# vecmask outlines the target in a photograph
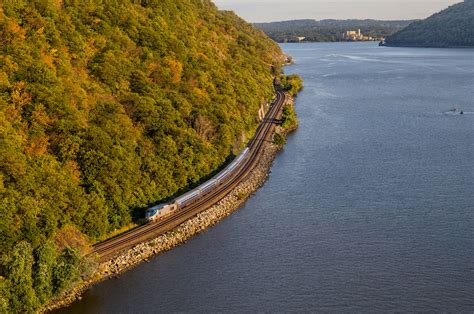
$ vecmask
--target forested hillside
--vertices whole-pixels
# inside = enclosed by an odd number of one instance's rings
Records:
[[[257,126],[257,113],[261,104],[273,98],[273,77],[283,60],[279,47],[262,33],[230,12],[219,12],[209,0],[1,0],[0,5],[0,256],[0,311],[29,312],[69,287],[89,266],[81,260],[91,243],[141,217],[147,206],[168,198],[206,177],[242,148]]]
[[[298,41],[297,37],[305,37],[305,41],[314,42],[323,42],[346,41],[342,36],[343,33],[350,30],[356,30],[360,29],[364,35],[379,38],[388,36],[400,30],[409,25],[412,21],[392,21],[366,20],[325,20],[317,21],[309,20],[296,20],[279,22],[263,23],[258,23],[254,25],[262,30],[273,39],[278,42],[287,42]]]
[[[414,47],[435,47],[439,48],[448,47],[474,47],[474,0],[466,0],[463,2],[452,6],[447,9],[436,14],[425,20],[417,22],[387,38],[384,45],[391,46]]]

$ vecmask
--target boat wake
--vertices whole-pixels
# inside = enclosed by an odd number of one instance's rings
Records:
[[[474,112],[459,110],[461,109],[453,109],[443,112],[443,114],[448,115],[474,115]]]

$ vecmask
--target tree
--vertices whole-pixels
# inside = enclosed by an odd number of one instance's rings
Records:
[[[290,129],[295,127],[298,125],[298,121],[293,106],[289,105],[288,105],[283,108],[282,117],[282,122],[281,126],[286,129]]]
[[[40,305],[35,294],[33,287],[32,269],[34,261],[33,255],[33,251],[30,244],[26,241],[22,241],[15,246],[10,253],[6,254],[3,259],[3,263],[5,266],[5,272],[11,283],[11,289],[10,287],[11,296],[10,300],[11,308],[14,312],[21,313],[30,313]]]
[[[53,271],[55,267],[56,263],[56,250],[54,246],[51,242],[48,242],[36,250],[36,263],[34,269],[34,286],[37,296],[39,300],[43,304],[48,301],[53,294]]]
[[[71,248],[66,248],[57,259],[56,264],[53,271],[53,281],[54,293],[58,294],[71,286],[79,277],[79,267],[80,259],[79,255],[77,251]]]
[[[3,0],[0,6],[0,247],[2,255],[26,241],[30,248],[22,253],[23,264],[17,266],[10,258],[0,262],[0,268],[13,270],[5,275],[13,310],[33,311],[36,306],[71,286],[86,268],[80,258],[92,243],[106,237],[113,231],[143,219],[145,209],[193,186],[220,168],[230,155],[238,152],[257,127],[256,118],[260,104],[274,95],[273,77],[284,58],[278,45],[231,12],[220,12],[211,1],[159,0],[133,1]],[[29,272],[12,271],[28,263]]]
[[[292,96],[295,96],[303,87],[303,82],[301,78],[297,75],[294,74],[290,75],[282,76],[280,80],[280,89],[281,89],[287,92]]]
[[[4,278],[0,276],[0,313],[11,313],[10,305],[9,303],[11,295],[10,292],[11,288],[10,286],[10,282]]]

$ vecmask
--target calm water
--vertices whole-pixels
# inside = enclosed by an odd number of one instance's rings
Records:
[[[273,312],[432,311],[473,312],[474,305],[474,50],[457,50],[380,48],[371,42],[345,44],[290,44],[282,46],[297,62],[286,71],[299,73],[304,79],[306,88],[297,100],[300,128],[289,139],[284,151],[276,159],[268,182],[241,210],[214,228],[190,241],[186,245],[164,254],[116,279],[106,281],[87,292],[82,300],[62,313],[239,312]],[[443,114],[454,107],[464,109],[465,115]]]

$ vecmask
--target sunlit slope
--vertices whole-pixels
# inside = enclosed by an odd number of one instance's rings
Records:
[[[259,105],[272,97],[272,82],[271,67],[280,56],[280,49],[261,33],[231,13],[221,12],[209,1],[172,0],[139,1],[19,1],[3,1],[0,13],[0,90],[1,152],[0,163],[3,200],[10,203],[4,211],[16,216],[26,214],[33,205],[37,207],[33,214],[21,218],[10,234],[19,238],[24,224],[48,235],[65,221],[74,223],[93,237],[131,221],[130,207],[145,205],[168,196],[210,172],[223,162],[233,149],[238,149],[244,136],[256,126],[256,118]],[[14,243],[12,239],[2,244],[8,247]]]
[[[474,47],[474,0],[466,0],[463,2],[452,6],[447,9],[436,14],[425,20],[413,23],[406,28],[394,34],[386,39],[386,45],[391,46],[420,47]]]
[[[0,261],[0,313],[6,304],[14,312],[27,312],[68,286],[78,276],[73,251],[56,257],[66,247],[78,248],[130,223],[134,217],[143,217],[143,209],[150,204],[169,197],[213,172],[232,154],[240,150],[256,128],[259,107],[273,98],[273,75],[282,63],[280,48],[262,33],[230,12],[220,12],[209,0],[84,0],[2,0],[0,4],[0,255],[7,256]],[[52,258],[44,265],[37,261],[43,253]],[[57,265],[68,268],[53,271]],[[40,263],[42,277],[38,279]]]

